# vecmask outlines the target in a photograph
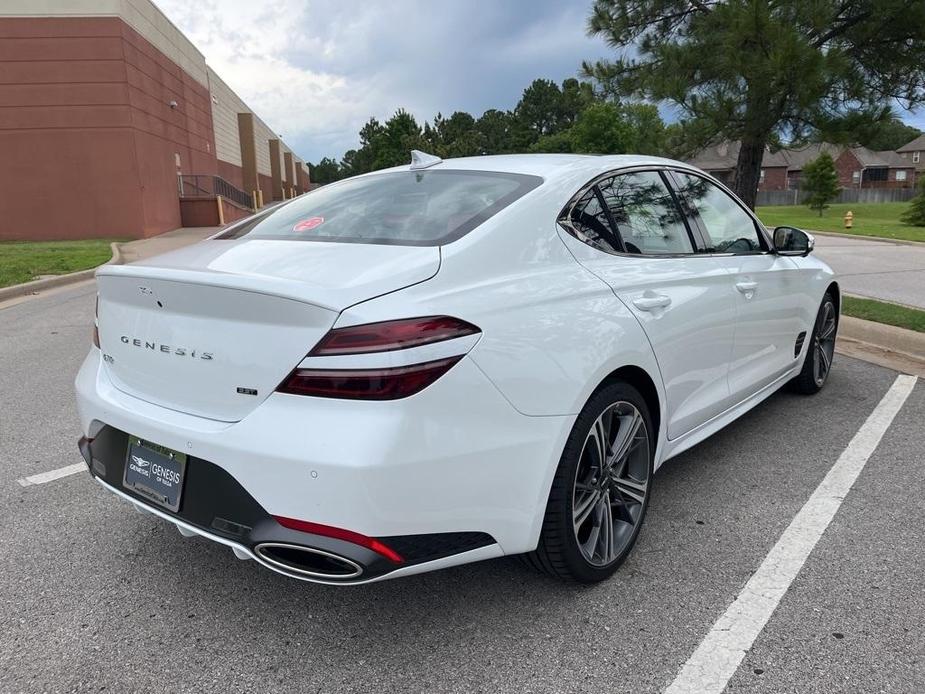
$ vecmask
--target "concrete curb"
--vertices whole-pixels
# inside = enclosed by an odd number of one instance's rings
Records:
[[[915,331],[843,315],[840,319],[839,332],[841,337],[874,346],[884,350],[897,353],[920,360],[925,361],[925,334]]]
[[[804,230],[814,235],[820,235],[837,238],[851,239],[863,241],[870,241],[887,243],[897,245],[925,246],[925,242],[916,241],[901,239],[897,239],[873,236],[814,230],[810,229]]]
[[[92,268],[87,270],[51,277],[45,278],[7,287],[0,288],[0,302],[11,299],[38,293],[43,291],[83,281],[93,279],[97,268]],[[120,242],[112,242],[110,245],[112,256],[106,265],[111,264],[118,265],[124,262]]]
[[[842,315],[836,348],[839,353],[901,372],[925,378],[925,334],[896,327]]]

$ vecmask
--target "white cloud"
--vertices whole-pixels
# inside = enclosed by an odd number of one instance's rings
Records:
[[[338,157],[347,149],[356,146],[358,129],[372,116],[384,120],[402,106],[423,122],[441,111],[467,110],[476,115],[488,108],[511,108],[524,88],[537,76],[560,80],[576,74],[582,60],[608,54],[604,45],[583,35],[590,0],[566,4],[553,0],[499,3],[476,0],[443,1],[403,0],[388,3],[276,0],[268,4],[257,0],[154,0],[205,56],[210,65],[272,128],[280,132],[298,154],[312,161],[326,155]]]

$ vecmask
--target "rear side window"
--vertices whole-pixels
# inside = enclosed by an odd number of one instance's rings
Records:
[[[638,172],[619,175],[599,184],[600,191],[614,221],[627,253],[639,253],[648,255],[683,254],[692,254],[694,249],[684,221],[671,193],[658,172]]]
[[[568,219],[570,225],[580,240],[602,251],[613,253],[621,250],[609,222],[606,211],[601,204],[597,191],[593,187],[576,203]]]
[[[391,172],[351,179],[320,188],[266,215],[234,228],[217,238],[249,238],[427,246],[442,245],[458,239],[543,182],[540,177],[496,172],[435,170]]]

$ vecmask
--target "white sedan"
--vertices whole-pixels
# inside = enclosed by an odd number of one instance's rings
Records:
[[[288,577],[334,584],[371,582],[504,555],[524,554],[531,565],[562,578],[594,583],[612,575],[636,542],[659,464],[709,436],[788,384],[800,393],[815,393],[826,383],[833,357],[841,294],[830,268],[811,255],[813,240],[803,231],[783,226],[770,235],[744,204],[713,178],[680,162],[640,156],[517,155],[442,160],[415,152],[410,165],[343,180],[231,226],[208,241],[140,263],[101,267],[94,344],[76,379],[83,434],[80,447],[92,475],[107,490],[176,525],[182,534],[203,536]]]

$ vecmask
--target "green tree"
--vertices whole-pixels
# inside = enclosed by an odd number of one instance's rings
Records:
[[[920,184],[920,192],[912,200],[908,209],[901,215],[900,219],[903,223],[916,226],[925,226],[925,184]]]
[[[371,169],[364,167],[364,157],[357,149],[351,149],[346,151],[342,158],[339,166],[342,177],[348,177],[364,173]]]
[[[633,146],[635,133],[630,125],[624,118],[620,108],[614,104],[601,102],[588,107],[579,117],[570,131],[570,139],[573,152],[580,153],[616,154],[628,152]]]
[[[626,151],[638,154],[665,156],[667,154],[666,127],[655,105],[640,103],[623,104],[620,109],[620,116],[626,123],[632,135]]]
[[[670,101],[699,126],[691,130],[706,142],[720,138],[740,140],[741,144],[732,186],[747,204],[754,205],[764,149],[775,132],[796,139],[815,129],[827,127],[849,114],[860,113],[871,121],[883,117],[882,103],[896,99],[906,107],[921,103],[925,94],[925,2],[918,0],[732,0],[717,2],[702,0],[594,0],[588,33],[602,37],[621,54],[614,60],[583,64],[583,73],[595,79],[603,92],[618,96],[639,95],[654,102]]]
[[[512,143],[513,117],[509,111],[502,111],[494,109],[489,109],[477,120],[475,126],[481,142],[483,154],[497,154],[511,151]]]
[[[399,109],[384,125],[381,131],[370,144],[373,152],[372,161],[372,171],[380,169],[410,163],[410,150],[421,147],[423,143],[422,130],[412,115],[403,109]]]
[[[537,140],[540,136],[551,134],[561,129],[561,91],[554,81],[543,79],[535,79],[524,91],[521,98],[514,111],[516,121],[528,134],[532,138],[531,142]]]
[[[875,124],[867,130],[862,131],[857,139],[858,143],[871,149],[877,151],[887,150],[894,151],[921,135],[922,131],[915,127],[907,125],[897,118],[893,118]]]
[[[433,153],[445,158],[454,157],[474,156],[481,153],[482,147],[480,134],[476,128],[476,121],[468,112],[456,111],[448,118],[444,119],[439,113],[434,122],[434,130],[437,147]]]
[[[823,152],[819,157],[804,166],[801,185],[804,191],[808,193],[807,203],[810,208],[817,211],[820,217],[831,201],[837,196],[839,191],[838,176],[833,159],[829,153]]]
[[[537,141],[530,146],[529,151],[533,153],[569,153],[573,152],[571,136],[573,131],[569,129],[540,137]]]
[[[574,78],[568,78],[562,83],[559,107],[559,125],[564,128],[573,126],[581,113],[596,100],[593,90],[593,85],[588,82],[581,82]]]
[[[310,177],[312,182],[324,185],[339,180],[342,174],[339,166],[337,162],[329,157],[325,157],[316,164],[309,163]]]

